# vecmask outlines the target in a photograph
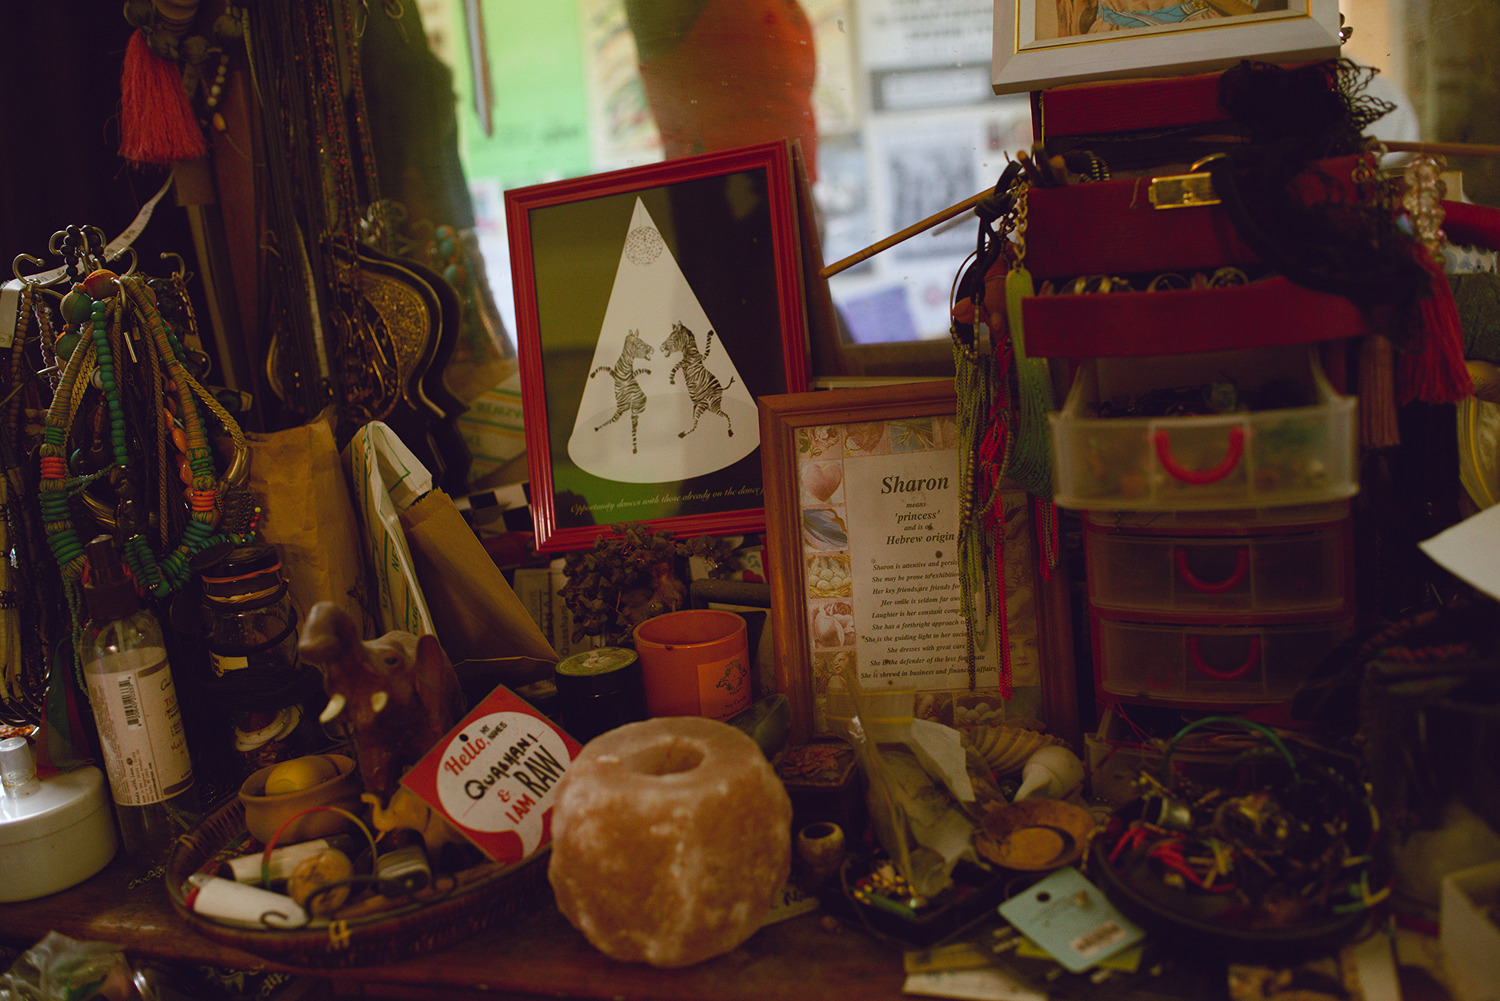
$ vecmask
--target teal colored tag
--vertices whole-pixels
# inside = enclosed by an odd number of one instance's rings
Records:
[[[1071,866],[1058,871],[998,906],[999,914],[1072,973],[1082,972],[1144,938],[1143,930],[1121,914],[1097,888]]]

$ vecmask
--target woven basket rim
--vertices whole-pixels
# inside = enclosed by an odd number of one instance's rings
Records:
[[[183,889],[188,876],[199,871],[233,839],[245,833],[243,804],[233,796],[174,844],[165,868],[166,888],[174,910],[204,937],[287,965],[350,966],[387,961],[452,944],[532,904],[546,884],[544,861],[550,850],[547,845],[517,863],[483,862],[457,875],[469,881],[452,895],[335,923],[322,919],[304,928],[284,931],[253,929],[221,922],[192,911]]]

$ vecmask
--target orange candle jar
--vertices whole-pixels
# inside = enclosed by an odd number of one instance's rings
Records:
[[[733,612],[710,609],[691,609],[649,618],[634,629],[635,649],[641,664],[648,713],[653,716],[700,716],[725,721],[748,706],[751,698],[746,620]]]

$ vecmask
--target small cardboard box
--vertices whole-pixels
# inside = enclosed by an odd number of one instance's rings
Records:
[[[1494,915],[1500,914],[1500,859],[1484,864],[1450,873],[1443,877],[1441,894],[1440,937],[1451,992],[1456,1001],[1500,1001],[1500,927]]]

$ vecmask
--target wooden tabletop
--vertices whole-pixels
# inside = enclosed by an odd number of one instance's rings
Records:
[[[594,950],[550,903],[520,913],[443,950],[379,965],[342,969],[307,969],[256,955],[205,938],[173,910],[162,880],[141,873],[117,858],[100,873],[72,889],[37,900],[0,906],[0,941],[26,948],[54,930],[78,939],[114,943],[134,957],[253,970],[287,970],[312,973],[337,981],[401,989],[391,996],[452,998],[459,988],[525,997],[647,998],[665,1001],[804,1001],[809,998],[873,1001],[899,998],[904,977],[900,955],[852,929],[828,925],[815,913],[765,928],[731,953],[686,969],[670,971],[615,961]]]
[[[117,857],[102,872],[70,890],[33,901],[0,905],[0,942],[25,949],[53,930],[81,940],[114,943],[132,957],[248,970],[285,970],[329,979],[340,998],[471,999],[498,996],[514,999],[569,998],[602,1001],[890,1001],[905,998],[902,953],[853,928],[815,912],[762,928],[744,944],[724,955],[682,970],[666,970],[612,960],[593,948],[548,901],[521,911],[445,949],[374,965],[336,969],[292,965],[209,940],[173,910],[161,877],[142,873]],[[1207,1001],[1227,995],[1222,965],[1190,972],[1192,988],[1184,992],[1181,979],[1169,977],[1150,984],[1112,982],[1087,996],[1133,1001]],[[1079,985],[1052,985],[1053,997],[1078,997]]]

